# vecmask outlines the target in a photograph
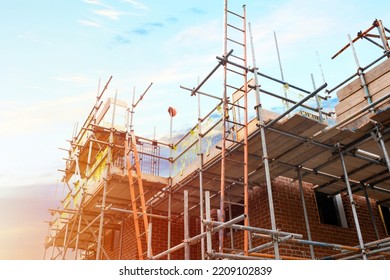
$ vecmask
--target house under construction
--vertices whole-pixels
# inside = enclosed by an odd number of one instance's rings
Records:
[[[247,27],[245,5],[241,12],[230,11],[225,0],[224,54],[218,58],[210,73],[196,88],[182,88],[197,99],[200,108],[200,98],[207,98],[215,104],[214,109],[204,115],[199,114],[197,123],[179,138],[172,133],[172,120],[176,113],[174,108],[168,108],[171,120],[169,141],[144,138],[133,131],[133,114],[146,91],[129,105],[116,98],[103,99],[110,86],[111,77],[96,97],[96,102],[79,131],[75,132],[71,140],[62,180],[68,192],[56,209],[50,209],[52,216],[45,244],[45,259],[52,259],[321,259],[388,259],[390,255],[390,160],[388,155],[390,139],[390,65],[389,30],[378,20],[346,45],[336,56],[347,48],[354,50],[354,43],[361,38],[374,44],[373,50],[378,52],[378,58],[367,66],[360,66],[355,54],[358,72],[331,89],[326,83],[312,90],[306,90],[258,71],[255,60],[250,31]],[[223,71],[223,86],[218,93],[203,93],[202,87],[216,71]],[[277,113],[264,109],[261,102],[266,95],[281,100],[285,111]],[[324,109],[323,104],[335,91],[339,100],[334,112]],[[261,84],[263,80],[282,87],[283,94],[274,93]],[[299,101],[290,97],[290,91],[299,92]],[[252,60],[248,62],[247,51],[252,51]]]

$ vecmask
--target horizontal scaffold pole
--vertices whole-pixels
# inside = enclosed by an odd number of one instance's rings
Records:
[[[187,243],[190,244],[194,244],[192,243],[198,242],[207,235],[207,231],[203,233],[189,239],[184,241],[184,242],[177,245],[151,258],[155,260],[165,256],[180,249],[184,248]],[[223,228],[230,226],[232,224],[240,222],[246,218],[247,216],[244,214],[224,223],[220,223],[220,225],[212,229],[212,231],[216,232]],[[212,221],[202,221],[205,222],[203,223],[208,222],[212,223]]]
[[[267,124],[267,128],[271,126],[280,120],[287,115],[300,106],[308,100],[317,94],[322,90],[327,87],[327,83],[324,83],[324,84],[314,91],[298,102],[293,106],[282,114]]]
[[[206,77],[192,92],[191,94],[192,96],[196,94],[199,90],[213,74],[217,71],[219,67],[223,65],[224,63],[233,52],[233,50],[231,50],[226,54],[228,55],[224,56],[222,60],[220,60],[218,64],[214,68]]]

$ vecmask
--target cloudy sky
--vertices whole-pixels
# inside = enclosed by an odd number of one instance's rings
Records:
[[[67,148],[75,123],[83,121],[93,104],[100,78],[104,84],[112,74],[113,79],[106,97],[112,96],[116,90],[119,98],[130,102],[134,86],[138,95],[153,81],[153,86],[137,109],[134,128],[138,134],[151,135],[157,125],[157,135],[166,135],[169,129],[168,105],[177,108],[178,114],[173,127],[177,131],[194,125],[197,120],[196,100],[178,86],[194,87],[217,64],[215,56],[222,55],[223,23],[223,0],[158,1],[154,0],[3,0],[0,11],[1,38],[0,51],[1,70],[0,79],[0,143],[1,147],[0,178],[0,259],[43,259],[43,244],[48,225],[43,222],[50,219],[48,208],[56,207],[56,202],[62,194],[61,175],[57,170],[63,168],[65,155],[58,147]],[[329,58],[347,43],[347,33],[354,37],[358,31],[367,29],[376,18],[383,20],[385,26],[390,26],[390,5],[388,1],[358,1],[344,0],[236,1],[231,3],[231,10],[240,11],[242,4],[247,4],[247,19],[251,22],[258,66],[262,72],[280,78],[273,33],[277,33],[285,80],[307,89],[312,89],[310,74],[314,75],[317,85],[322,83],[319,60],[328,84],[335,85],[357,71],[350,49],[335,60]],[[360,40],[356,45],[362,66],[381,54],[381,50]],[[264,104],[271,108],[279,104]],[[208,104],[203,100],[205,113]],[[216,91],[215,85],[209,89]]]

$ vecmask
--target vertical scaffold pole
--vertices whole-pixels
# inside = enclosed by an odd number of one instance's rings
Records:
[[[115,95],[113,107],[113,110],[111,126],[109,140],[110,145],[108,146],[108,150],[106,162],[106,168],[104,178],[103,190],[103,194],[101,208],[101,213],[99,226],[99,230],[97,243],[96,260],[99,260],[102,248],[103,227],[104,223],[104,217],[106,205],[106,200],[108,185],[108,177],[110,173],[111,164],[112,156],[111,143],[112,145],[114,141],[113,136],[114,138],[114,129],[115,117],[116,109],[117,97],[117,93],[116,91]]]
[[[276,32],[274,30],[274,38],[277,54],[278,60],[281,76],[281,80],[284,82],[284,77],[281,60],[278,43]],[[287,99],[288,99],[288,94],[287,89],[288,91],[288,85],[284,83],[283,87],[284,98]],[[283,100],[282,98],[282,102],[284,106],[285,111],[289,110],[289,104],[287,100]],[[288,115],[289,117],[289,114]]]
[[[173,124],[173,118],[176,114],[176,110],[174,108],[170,107],[169,106],[168,111],[168,112],[170,116],[170,131],[169,135],[170,143],[170,151],[169,172],[169,176],[168,181],[169,179],[168,186],[168,219],[167,246],[167,250],[169,251],[171,247],[171,222],[172,218],[171,216],[172,196],[172,171],[173,157],[173,140],[172,136]],[[166,259],[170,260],[170,253],[169,252]]]
[[[378,230],[376,225],[375,218],[371,204],[371,202],[370,202],[366,187],[364,186],[362,186],[362,187],[366,201],[367,206],[371,219],[371,220],[374,230],[376,237],[377,240],[381,239],[380,238]]]
[[[207,191],[205,193],[205,197],[206,215],[206,219],[207,221],[211,221],[211,212],[210,197],[210,193],[211,192]],[[211,229],[209,228],[208,227],[206,235],[207,241],[207,255],[210,257],[212,253],[212,238]]]
[[[189,237],[189,215],[188,210],[189,212],[188,197],[188,190],[184,190],[184,236],[185,248],[184,246],[185,254],[185,260],[190,260],[190,244],[188,243]]]
[[[64,248],[63,251],[62,259],[65,260],[67,251],[67,249],[68,243],[67,245],[68,235],[69,223],[66,223],[65,232],[64,240],[63,245]]]
[[[359,243],[359,246],[362,251],[363,259],[367,259],[365,252],[364,244],[361,231],[357,213],[355,202],[353,196],[351,187],[349,182],[349,178],[345,163],[343,152],[342,152],[340,144],[339,143],[335,146],[338,150],[342,167],[344,175],[344,178],[346,185],[351,206],[353,215]]]
[[[147,258],[150,259],[152,258],[152,223],[149,223],[148,226],[147,247]]]
[[[201,113],[200,94],[198,94],[198,148],[199,170],[199,196],[200,221],[200,231],[202,235],[204,232],[204,226],[202,222],[202,221],[204,217],[204,211],[203,204],[204,206],[203,197],[203,153],[202,148],[203,150],[202,141],[203,138],[202,133],[202,124]],[[201,237],[201,259],[204,260],[205,258],[205,239]]]
[[[386,165],[389,171],[390,171],[390,160],[385,143],[383,139],[382,133],[381,133],[379,128],[379,124],[378,123],[374,131],[371,132],[371,135],[373,139],[377,142],[383,154],[385,159]]]
[[[350,34],[348,34],[348,37],[355,61],[358,68],[358,75],[361,81],[361,84],[363,88],[365,95],[367,99],[368,104],[371,104],[372,102],[372,98],[369,91],[365,78],[364,73],[360,65],[356,51],[352,40]],[[370,109],[371,112],[375,112],[375,109],[373,108]]]
[[[382,42],[382,44],[384,48],[385,52],[386,52],[390,51],[390,49],[384,27],[381,20],[376,20],[375,24],[378,30],[379,35]],[[388,56],[389,58],[389,55]]]
[[[79,219],[78,223],[76,239],[75,252],[75,260],[79,259],[78,258],[79,243],[81,227],[83,211],[83,207],[84,193],[84,189],[83,191],[81,201],[79,207],[80,207],[79,214]]]
[[[309,221],[308,216],[306,205],[303,188],[302,176],[301,171],[301,167],[297,167],[297,172],[299,180],[299,187],[301,199],[305,222],[308,240],[311,241],[312,241],[311,234],[310,225]],[[314,249],[313,245],[310,244],[309,249],[310,247],[310,251],[311,259],[315,259]]]
[[[121,226],[120,231],[120,235],[119,252],[119,258],[117,259],[121,260],[122,259],[123,249],[123,245],[124,229],[124,221],[125,219],[123,214],[122,213]]]
[[[53,260],[54,256],[55,247],[57,238],[57,234],[55,234],[54,239],[52,242],[53,245],[52,248],[50,260]],[[56,226],[56,232],[58,232],[58,227],[59,229],[58,223],[57,221]]]
[[[270,215],[271,223],[271,228],[273,231],[277,231],[275,214],[273,200],[271,179],[270,172],[267,148],[265,134],[265,127],[262,112],[262,108],[260,96],[260,92],[259,88],[260,86],[258,82],[255,54],[252,34],[251,31],[251,27],[249,23],[249,28],[251,43],[252,54],[253,62],[254,74],[256,98],[256,112],[259,123],[260,134],[262,147],[263,159],[264,169],[266,180],[267,191],[269,206]],[[274,238],[274,251],[275,259],[280,259],[279,250],[279,246],[277,238]]]
[[[319,116],[319,122],[322,123],[323,123],[322,107],[321,104],[320,98],[318,94],[317,94],[314,96],[316,101],[317,109]],[[311,78],[314,92],[317,89],[314,78],[314,76],[311,72]]]

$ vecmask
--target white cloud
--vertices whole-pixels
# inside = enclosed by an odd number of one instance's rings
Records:
[[[118,18],[125,13],[118,11],[117,11],[113,9],[106,9],[102,10],[97,10],[93,12],[96,14],[116,21],[120,19]]]
[[[82,1],[88,4],[100,6],[108,8],[111,8],[111,6],[107,5],[102,2],[98,0],[84,0]]]
[[[86,20],[79,20],[79,23],[82,25],[92,27],[101,28],[101,26],[98,22],[94,21]]]
[[[138,2],[140,1],[130,0],[123,0],[123,2],[129,3],[133,5],[134,7],[138,9],[142,9],[145,10],[149,8],[147,7],[142,3]]]

